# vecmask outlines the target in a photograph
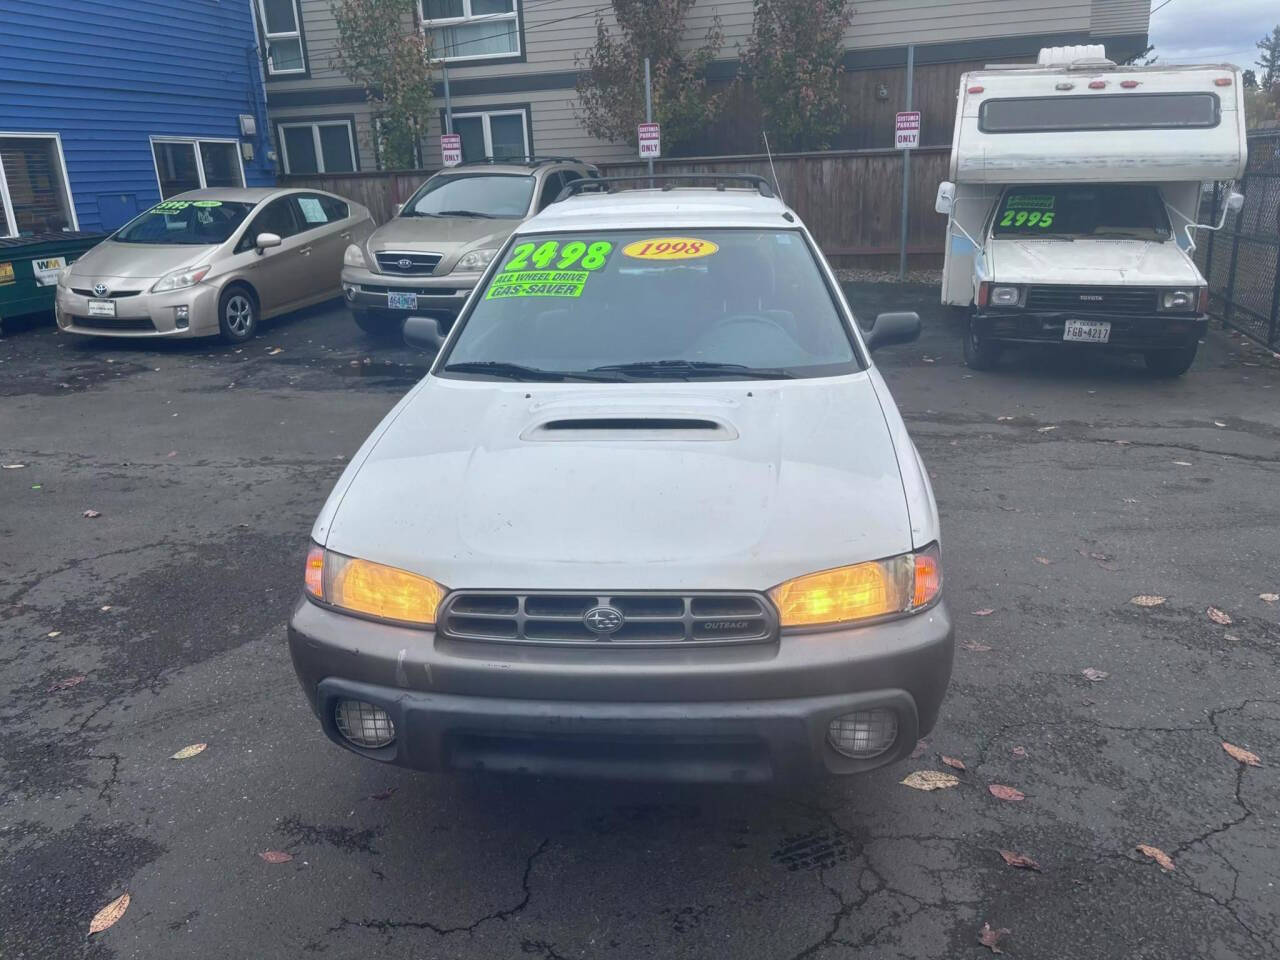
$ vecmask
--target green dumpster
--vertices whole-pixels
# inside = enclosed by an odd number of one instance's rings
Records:
[[[63,266],[73,262],[104,238],[106,234],[79,232],[49,232],[10,238],[0,238],[0,329],[7,318],[25,314],[53,311],[57,274]]]

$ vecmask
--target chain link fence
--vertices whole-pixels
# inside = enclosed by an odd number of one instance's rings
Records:
[[[1229,213],[1224,230],[1210,233],[1196,251],[1196,260],[1210,287],[1210,311],[1241,332],[1274,350],[1280,347],[1280,130],[1253,134],[1249,139],[1249,161],[1246,173],[1236,187],[1246,198],[1240,213]],[[1201,222],[1218,222],[1230,185],[1219,182],[1204,200]]]

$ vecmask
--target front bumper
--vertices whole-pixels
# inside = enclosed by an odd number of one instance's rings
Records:
[[[974,331],[982,338],[1004,343],[1017,344],[1063,343],[1094,348],[1134,351],[1190,348],[1208,333],[1208,319],[1206,315],[1184,314],[1135,315],[1100,313],[1070,313],[987,308],[979,310],[973,316]],[[1081,343],[1063,340],[1065,323],[1069,319],[1088,321],[1105,321],[1112,324],[1108,343]]]
[[[94,317],[89,314],[89,301],[94,298],[75,293],[70,286],[58,288],[55,299],[55,315],[58,326],[63,331],[82,335],[129,338],[161,338],[172,339],[208,336],[219,332],[218,309],[219,289],[211,284],[201,283],[181,290],[155,294],[145,292],[126,297],[110,298],[115,306],[115,317]],[[180,306],[187,306],[188,317],[185,325],[179,326],[176,309]],[[148,286],[156,280],[137,281]]]
[[[375,760],[421,770],[484,769],[538,774],[662,780],[756,782],[864,772],[902,759],[934,724],[952,671],[953,627],[942,604],[913,617],[859,628],[786,635],[772,643],[717,647],[653,648],[514,646],[444,640],[430,631],[393,627],[335,613],[302,600],[289,625],[289,644],[298,678],[327,735],[338,744]],[[871,759],[854,760],[837,753],[826,741],[828,723],[841,714],[877,707],[894,710],[899,729],[889,750]],[[386,709],[397,727],[396,741],[375,751],[350,746],[337,731],[333,706],[342,698],[365,700]]]
[[[419,276],[405,277],[376,273],[366,268],[344,266],[341,275],[343,293],[349,306],[353,309],[402,319],[409,316],[441,316],[451,319],[457,316],[482,274],[478,273],[454,273],[441,276]],[[388,306],[390,293],[413,294],[417,299],[417,307],[412,309],[393,309]]]

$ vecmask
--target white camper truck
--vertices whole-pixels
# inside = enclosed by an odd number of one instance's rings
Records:
[[[1105,58],[1102,46],[1043,49],[1038,64],[992,67],[962,76],[950,166],[951,180],[939,186],[936,209],[949,217],[941,300],[967,314],[964,356],[971,368],[993,367],[1005,345],[1059,343],[1143,353],[1148,368],[1157,375],[1177,376],[1189,369],[1207,325],[1207,284],[1192,260],[1197,231],[1222,227],[1197,223],[1202,187],[1210,181],[1233,180],[1243,174],[1247,155],[1242,83],[1235,66],[1118,66]],[[1241,199],[1233,193],[1224,209],[1239,209]]]

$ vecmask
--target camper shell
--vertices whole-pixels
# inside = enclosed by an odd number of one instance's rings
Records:
[[[1231,65],[1119,66],[1106,59],[1102,47],[1046,48],[1037,64],[993,66],[962,76],[948,181],[939,187],[938,211],[949,215],[941,300],[967,313],[965,358],[975,367],[991,366],[1006,344],[1072,342],[1143,352],[1156,373],[1181,373],[1189,366],[1206,326],[1207,285],[1193,262],[1196,230],[1214,227],[1196,220],[1205,183],[1239,178],[1248,162],[1243,93],[1239,70]]]

